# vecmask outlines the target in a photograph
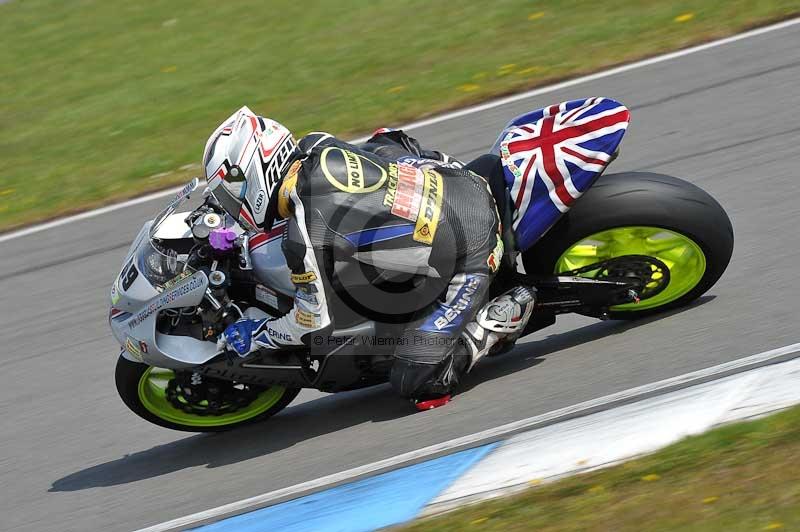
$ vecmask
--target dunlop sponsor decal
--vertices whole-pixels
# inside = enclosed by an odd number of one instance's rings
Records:
[[[440,219],[443,197],[443,180],[441,175],[437,172],[433,170],[424,170],[424,185],[422,197],[422,205],[416,222],[413,240],[430,245],[432,245]]]
[[[384,184],[387,178],[386,170],[374,162],[351,151],[336,147],[328,147],[323,150],[320,157],[320,167],[327,180],[335,187],[343,192],[354,193],[365,193],[377,190]]]
[[[310,283],[317,280],[317,277],[314,271],[305,272],[300,274],[291,274],[291,280],[293,284],[305,284]]]

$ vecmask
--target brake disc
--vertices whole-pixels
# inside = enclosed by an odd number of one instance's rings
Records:
[[[201,416],[217,416],[230,414],[248,406],[258,397],[259,391],[251,389],[249,386],[225,381],[209,381],[187,382],[186,378],[177,377],[169,380],[166,389],[166,397],[174,407],[188,413]]]

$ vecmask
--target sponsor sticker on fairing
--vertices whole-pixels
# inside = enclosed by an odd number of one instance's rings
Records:
[[[119,301],[121,296],[120,295],[117,286],[117,281],[115,280],[116,281],[112,284],[110,296],[111,303],[112,305],[116,305]]]
[[[188,197],[193,192],[198,188],[199,184],[199,178],[194,178],[181,189],[176,195],[168,204],[168,208],[172,209],[176,207]]]
[[[189,280],[186,284],[177,287],[170,291],[163,294],[153,301],[128,322],[129,329],[133,329],[137,327],[154,313],[177,299],[190,293],[199,288],[203,287],[203,277],[199,275]]]
[[[192,275],[192,271],[185,270],[162,285],[162,291],[171,289],[172,288],[179,283]]]
[[[140,362],[143,362],[142,352],[147,353],[147,346],[144,342],[140,342],[130,336],[126,336],[126,339],[124,347],[127,352],[135,359]],[[140,349],[142,344],[144,345],[144,350]]]
[[[278,301],[276,292],[269,288],[258,283],[255,287],[255,296],[256,300],[266,304],[267,305],[277,309],[278,307]]]

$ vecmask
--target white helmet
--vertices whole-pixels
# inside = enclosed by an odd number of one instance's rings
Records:
[[[214,196],[226,211],[248,229],[264,229],[265,224],[272,221],[265,219],[270,201],[295,154],[297,145],[289,130],[277,122],[254,114],[246,105],[240,109],[220,125],[209,138],[206,144],[203,159],[208,186]]]

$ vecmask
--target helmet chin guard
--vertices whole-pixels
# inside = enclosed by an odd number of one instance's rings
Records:
[[[297,146],[289,130],[279,123],[267,118],[256,116],[246,105],[225,120],[207,140],[203,158],[206,179],[211,192],[227,212],[248,229],[263,229],[268,205],[292,159]]]

